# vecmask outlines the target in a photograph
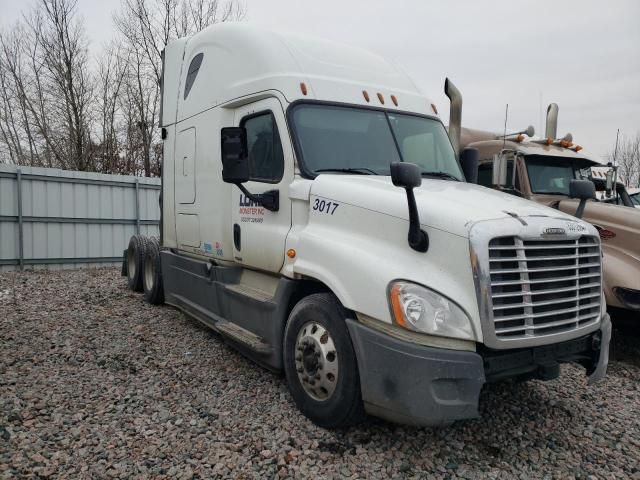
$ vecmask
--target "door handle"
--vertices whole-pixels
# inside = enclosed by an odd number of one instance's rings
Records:
[[[233,229],[233,237],[234,245],[237,251],[241,251],[241,232],[240,225],[236,224],[234,224]]]

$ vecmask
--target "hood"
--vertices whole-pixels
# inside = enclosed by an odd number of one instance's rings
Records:
[[[468,238],[470,226],[478,222],[503,218],[542,216],[578,221],[575,217],[570,216],[559,211],[518,197],[481,186],[470,183],[424,178],[421,186],[414,190],[420,217],[421,224]],[[322,174],[313,181],[310,194],[340,203],[344,203],[408,220],[408,210],[405,190],[394,186],[390,177]]]
[[[602,202],[588,201],[584,213],[584,220],[600,228],[606,228],[613,231],[626,231],[640,236],[640,211],[630,207]],[[565,199],[560,201],[558,207],[560,210],[570,214],[576,211],[578,204],[578,200],[572,199]]]

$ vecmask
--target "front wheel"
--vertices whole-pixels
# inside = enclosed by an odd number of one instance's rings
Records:
[[[356,357],[345,321],[345,310],[334,295],[322,293],[310,295],[301,300],[292,310],[285,330],[284,341],[284,366],[289,388],[296,404],[303,414],[319,426],[327,428],[338,428],[358,423],[364,416]]]

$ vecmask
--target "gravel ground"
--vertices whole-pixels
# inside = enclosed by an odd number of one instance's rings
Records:
[[[297,412],[282,377],[259,368],[226,346],[214,333],[171,308],[146,305],[141,296],[128,291],[117,269],[0,274],[0,477],[143,478],[345,478],[640,478],[640,337],[637,332],[614,332],[614,356],[606,381],[588,388],[581,368],[564,366],[560,381],[491,385],[481,394],[481,418],[440,429],[418,429],[395,426],[372,418],[359,427],[344,431],[326,431],[315,426]]]

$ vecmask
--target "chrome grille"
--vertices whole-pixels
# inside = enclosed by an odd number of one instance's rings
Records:
[[[558,240],[537,239],[531,240],[509,236],[492,239],[489,243],[489,255],[493,322],[496,338],[504,340],[522,339],[566,332],[587,326],[599,321],[601,305],[601,256],[599,239],[591,236],[583,236],[576,239]]]

